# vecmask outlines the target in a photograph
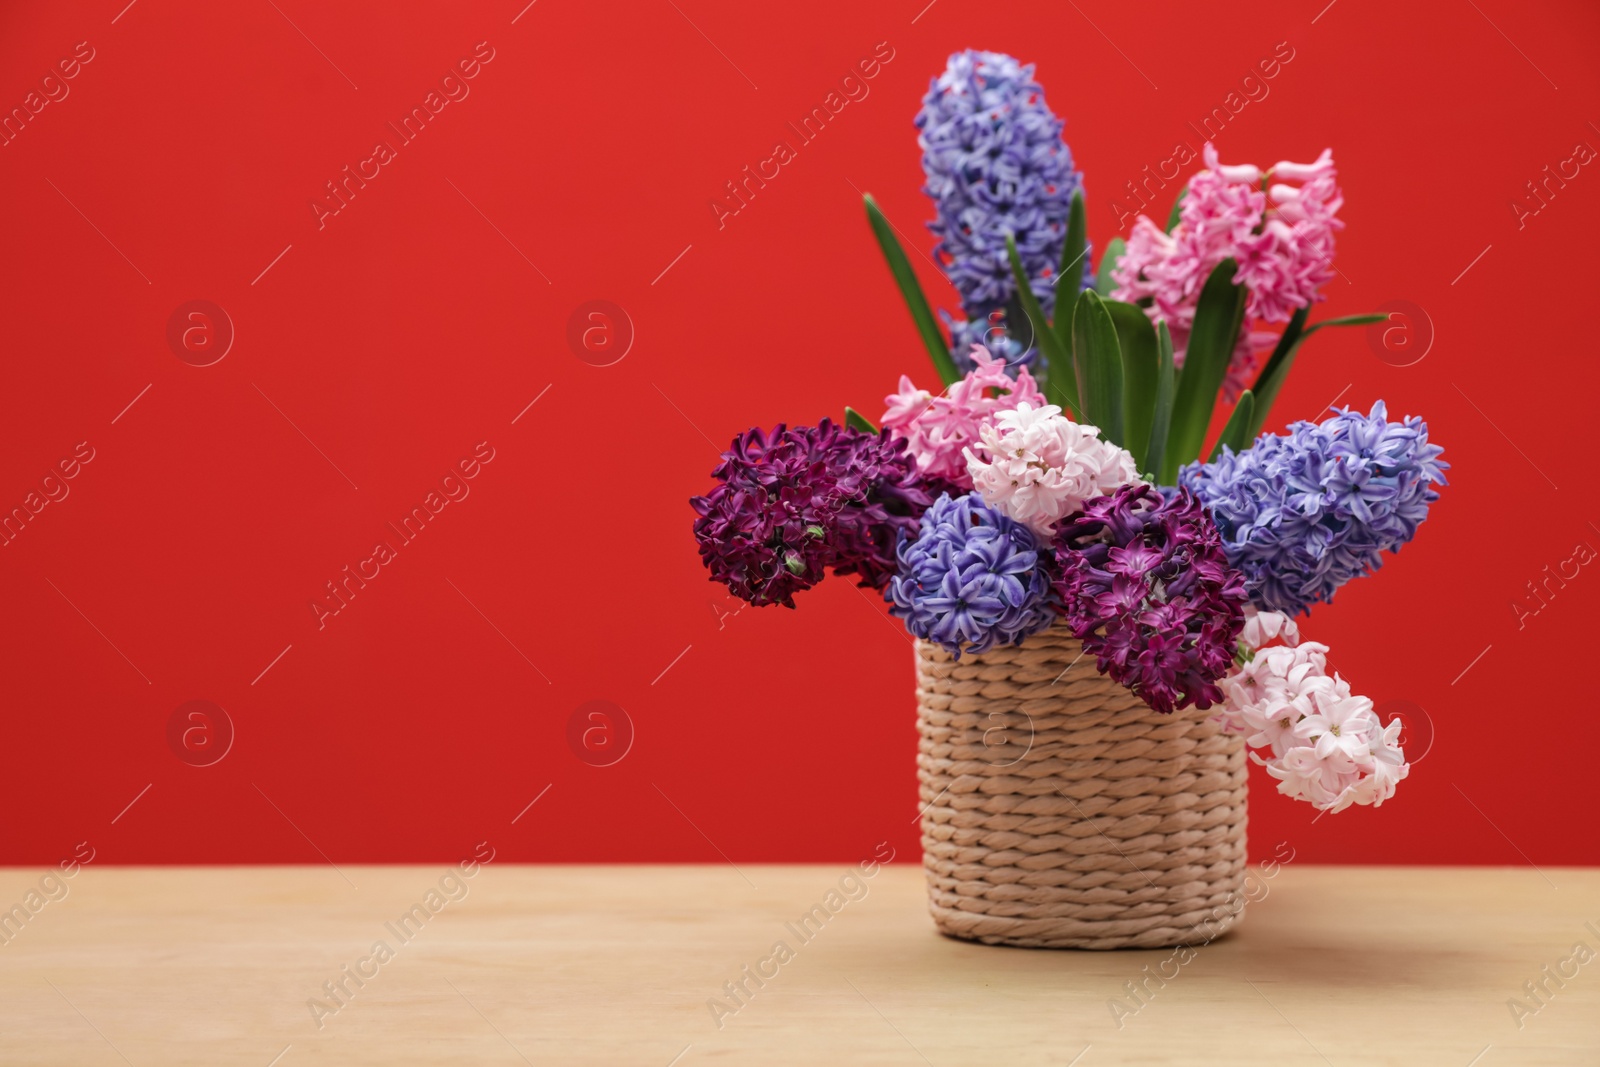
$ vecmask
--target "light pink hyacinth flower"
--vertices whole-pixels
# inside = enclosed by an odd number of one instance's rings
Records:
[[[1233,257],[1238,265],[1235,281],[1249,289],[1245,319],[1224,386],[1230,401],[1249,384],[1260,354],[1277,343],[1278,332],[1260,327],[1286,323],[1298,309],[1320,299],[1319,288],[1333,277],[1334,232],[1344,227],[1336,216],[1342,201],[1330,148],[1309,165],[1282,161],[1266,172],[1251,164],[1224,166],[1209,141],[1204,148],[1205,169],[1190,178],[1178,221],[1171,234],[1145,215],[1136,218],[1124,254],[1112,271],[1115,299],[1133,302],[1148,299],[1147,313],[1153,321],[1166,321],[1173,337],[1175,362],[1181,367],[1201,289],[1212,270],[1225,258]]]
[[[1020,368],[1014,381],[1005,373],[1005,361],[991,355],[982,345],[973,345],[971,357],[977,366],[942,395],[916,388],[908,377],[901,375],[898,392],[887,397],[881,425],[907,441],[907,448],[924,476],[949,482],[963,489],[971,489],[965,453],[969,448],[984,452],[979,432],[1000,412],[1013,409],[1023,402],[1039,405],[1044,401],[1037,385],[1026,368]]]
[[[1000,412],[992,423],[981,428],[982,453],[968,448],[965,454],[972,483],[986,503],[1048,538],[1056,521],[1080,509],[1085,501],[1139,480],[1133,457],[1126,450],[1100,439],[1098,427],[1068,421],[1056,405],[1037,406],[1023,402],[1013,410]]]
[[[1369,698],[1353,694],[1343,678],[1326,673],[1327,647],[1317,642],[1300,642],[1293,621],[1277,613],[1253,612],[1247,617],[1243,641],[1256,649],[1252,657],[1221,683],[1227,702],[1218,718],[1229,731],[1244,733],[1252,756],[1278,783],[1278,791],[1292,798],[1304,800],[1325,811],[1338,812],[1352,805],[1379,805],[1394,795],[1396,784],[1410,772],[1399,742],[1400,720],[1382,725]],[[1290,643],[1260,647],[1276,637]]]
[[[1299,643],[1298,626],[1292,617],[1282,613],[1260,611],[1252,605],[1247,605],[1244,614],[1244,626],[1238,639],[1253,649],[1258,649],[1276,640],[1280,640],[1285,645],[1294,646]]]

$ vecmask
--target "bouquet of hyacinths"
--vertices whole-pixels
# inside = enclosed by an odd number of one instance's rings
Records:
[[[1164,228],[1140,216],[1125,243],[1114,239],[1090,275],[1082,178],[1029,67],[1001,54],[955,54],[917,116],[939,265],[959,293],[964,320],[936,320],[888,223],[868,196],[868,217],[942,383],[936,391],[902,376],[877,425],[847,406],[843,425],[748,430],[733,441],[707,495],[694,498],[696,541],[711,576],[754,605],[785,604],[832,572],[881,593],[918,642],[924,792],[931,808],[939,785],[974,789],[973,742],[995,732],[950,710],[975,706],[963,659],[979,661],[991,717],[1026,718],[1034,739],[1017,759],[1048,761],[1006,805],[989,807],[1010,784],[982,788],[984,811],[1046,813],[1036,787],[1043,781],[1077,810],[1122,811],[1121,793],[1094,796],[1072,770],[1127,758],[1132,776],[1152,773],[1146,753],[1174,745],[1162,724],[1183,708],[1207,711],[1172,774],[1211,781],[1219,812],[1197,814],[1172,790],[1157,790],[1144,814],[1101,836],[1145,843],[1153,825],[1171,826],[1170,847],[1147,859],[1156,869],[1222,871],[1207,892],[1222,893],[1243,868],[1243,746],[1287,795],[1328,811],[1384,802],[1407,772],[1397,721],[1388,723],[1327,664],[1327,647],[1301,638],[1297,618],[1410,541],[1445,481],[1440,453],[1420,418],[1391,421],[1382,401],[1272,434],[1260,431],[1303,342],[1322,327],[1376,321],[1380,315],[1307,322],[1330,277],[1341,200],[1330,151],[1309,164],[1223,166],[1209,144]],[[924,815],[925,855],[942,930],[987,941],[1089,947],[1173,942],[1193,901],[1169,902],[1167,920],[1149,918],[1144,886],[1130,881],[1123,919],[1062,919],[1105,887],[1055,882],[1036,919],[1023,917],[1008,885],[1033,884],[1039,853],[1008,882],[987,865],[1013,862],[966,832],[971,805]],[[1067,696],[1029,680],[1056,655],[1086,657],[1122,697],[1084,690],[1083,735],[1067,713],[1038,728],[1031,711]],[[1030,831],[1000,815],[992,830],[1048,838],[1064,870],[1082,871],[1082,843],[1066,847],[1052,823]],[[1104,714],[1150,735],[1123,754],[1108,754]],[[1197,818],[1227,828],[1213,854],[1185,845]],[[1209,453],[1203,450],[1217,405],[1233,404]],[[1015,686],[997,685],[996,663],[1014,674]]]
[[[1066,624],[1105,673],[1159,712],[1223,705],[1222,720],[1270,755],[1257,755],[1287,795],[1329,810],[1384,801],[1407,771],[1397,741],[1399,723],[1380,724],[1371,702],[1325,671],[1325,646],[1300,642],[1295,618],[1411,540],[1444,480],[1442,463],[1421,419],[1388,422],[1381,400],[1368,415],[1345,408],[1322,423],[1296,422],[1287,435],[1263,435],[1241,453],[1225,445],[1210,463],[1187,463],[1172,487],[1138,476],[1133,455],[1040,399],[1026,367],[1012,380],[980,345],[969,355],[976,367],[945,394],[935,395],[903,379],[876,433],[823,420],[819,426],[746,431],[725,452],[711,493],[693,499],[700,553],[713,578],[753,605],[787,605],[831,571],[882,593],[912,634],[959,657],[1022,641],[1056,624]]]

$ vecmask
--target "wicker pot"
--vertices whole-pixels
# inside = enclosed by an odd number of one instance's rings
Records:
[[[1017,646],[956,660],[937,646],[917,641],[922,837],[931,911],[938,929],[948,936],[1010,946],[1101,949],[1168,946],[1209,940],[1239,919],[1246,863],[1247,769],[1242,739],[1222,732],[1207,713],[1191,709],[1163,716],[1098,671],[1066,628],[1060,625]]]

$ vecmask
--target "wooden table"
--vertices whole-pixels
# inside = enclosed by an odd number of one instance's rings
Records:
[[[1572,954],[1579,941],[1600,954],[1600,869],[1281,868],[1236,932],[1181,958],[1168,951],[1068,952],[990,948],[939,937],[926,916],[920,867],[891,865],[837,893],[849,866],[535,867],[489,863],[464,878],[450,867],[84,868],[69,880],[42,883],[40,870],[0,868],[0,908],[17,901],[29,917],[0,926],[0,1064],[99,1065],[589,1064],[691,1067],[700,1064],[1070,1065],[1145,1064],[1309,1065],[1434,1064],[1467,1067],[1600,1064],[1600,956],[1581,964]],[[818,904],[827,918],[796,926]],[[742,981],[746,990],[732,1001],[726,984]],[[1535,1002],[1523,983],[1547,986]]]

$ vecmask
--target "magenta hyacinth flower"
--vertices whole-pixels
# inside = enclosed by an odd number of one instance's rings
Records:
[[[1216,527],[1197,498],[1186,490],[1173,491],[1169,498],[1148,485],[1136,484],[1087,502],[1083,510],[1061,524],[1054,543],[1061,574],[1056,583],[1067,622],[1088,653],[1096,655],[1098,669],[1130,689],[1157,712],[1168,713],[1192,704],[1204,710],[1224,700],[1218,681],[1231,669],[1246,602],[1242,576],[1229,565]]]
[[[709,494],[690,500],[698,515],[694,528],[702,558],[713,580],[725,583],[735,595],[759,607],[777,603],[793,608],[793,595],[820,582],[829,568],[837,575],[857,574],[863,585],[880,591],[895,571],[894,549],[901,533],[913,531],[930,500],[903,441],[839,426],[824,418],[818,426],[789,429],[780,423],[769,435],[756,427],[737,436],[712,475],[720,482]]]

